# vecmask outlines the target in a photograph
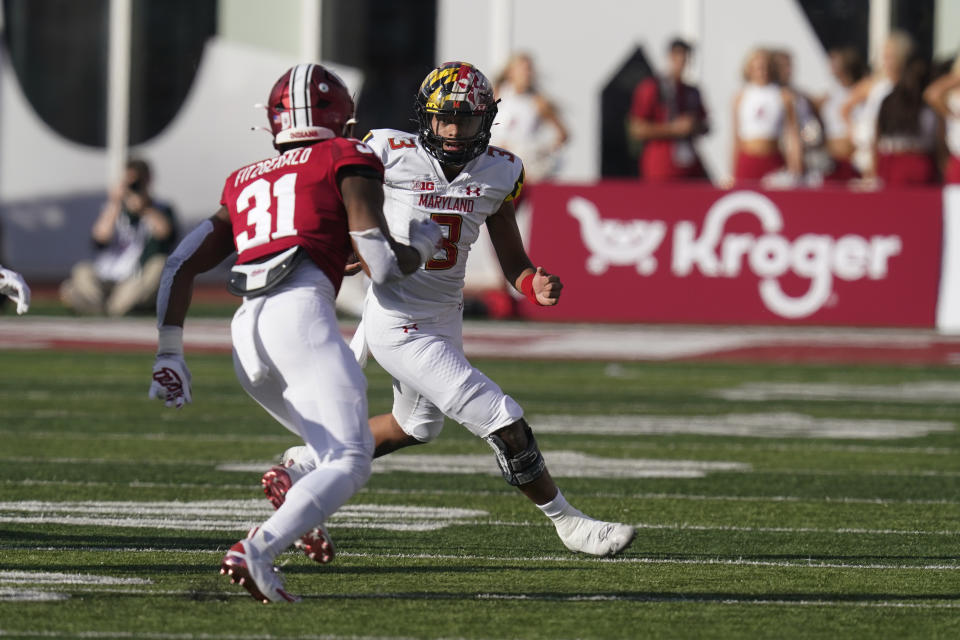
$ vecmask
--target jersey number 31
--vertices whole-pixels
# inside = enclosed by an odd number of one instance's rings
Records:
[[[235,239],[238,253],[279,238],[298,235],[294,225],[296,173],[287,173],[271,184],[268,180],[261,178],[246,186],[239,194],[236,204],[236,210],[239,215],[246,211],[248,228],[253,227],[252,237],[249,230],[241,232]],[[276,198],[276,210],[271,208]],[[273,229],[274,216],[277,228]]]

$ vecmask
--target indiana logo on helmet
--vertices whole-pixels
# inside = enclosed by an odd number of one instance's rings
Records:
[[[319,64],[299,64],[286,71],[273,85],[266,108],[271,131],[275,145],[324,140],[349,135],[349,126],[354,124],[355,104],[343,80],[335,73]]]

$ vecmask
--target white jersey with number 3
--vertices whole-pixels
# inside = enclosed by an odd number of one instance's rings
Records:
[[[419,270],[402,280],[371,288],[381,308],[410,318],[429,317],[446,308],[461,304],[467,257],[487,217],[497,212],[503,203],[517,197],[523,185],[523,168],[519,157],[497,147],[489,147],[483,154],[467,163],[459,175],[452,181],[447,181],[439,162],[421,146],[416,134],[389,129],[377,129],[370,132],[364,140],[382,160],[385,168],[384,195],[384,211],[392,236],[401,243],[408,243],[410,222],[430,217],[440,225],[444,233],[443,247]]]

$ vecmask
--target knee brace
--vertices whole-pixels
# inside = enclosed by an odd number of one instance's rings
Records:
[[[545,468],[545,463],[532,432],[526,422],[521,419],[520,422],[527,438],[526,448],[514,455],[510,454],[506,445],[502,438],[495,434],[486,437],[485,439],[493,448],[504,479],[509,485],[516,486],[529,484],[541,476]]]

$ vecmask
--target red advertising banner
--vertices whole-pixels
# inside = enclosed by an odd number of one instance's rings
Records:
[[[546,320],[933,327],[935,320],[942,245],[942,192],[938,189],[888,190],[864,193],[835,190],[784,191],[720,190],[707,186],[657,186],[621,181],[608,181],[590,185],[538,185],[529,193],[533,216],[528,245],[533,262],[560,276],[565,285],[560,304],[550,309],[521,304],[524,316]]]

